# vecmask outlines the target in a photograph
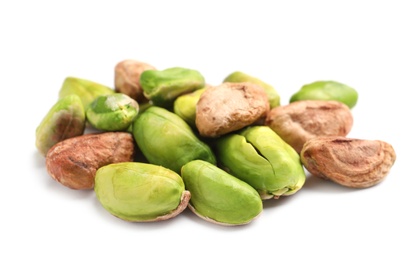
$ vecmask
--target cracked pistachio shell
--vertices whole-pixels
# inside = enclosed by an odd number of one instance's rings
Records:
[[[267,126],[254,126],[243,129],[239,132],[230,134],[220,138],[216,143],[217,160],[220,162],[221,167],[231,174],[248,183],[259,192],[262,199],[278,198],[283,195],[285,196],[293,194],[300,190],[305,182],[306,176],[298,153],[289,145],[280,138],[272,129]]]
[[[292,95],[290,99],[290,103],[301,100],[333,100],[341,102],[345,104],[350,108],[353,108],[356,104],[358,99],[358,95],[357,91],[353,88],[344,84],[334,81],[316,81],[309,84],[302,86],[300,90]]]
[[[268,84],[260,79],[240,71],[235,71],[227,76],[223,81],[224,82],[237,82],[235,83],[244,82],[249,82],[260,86],[265,90],[268,97],[270,108],[272,108],[276,107],[280,105],[280,96],[276,90],[272,85]]]
[[[109,87],[89,80],[73,77],[67,77],[64,81],[59,92],[59,97],[61,98],[71,94],[75,94],[79,96],[82,102],[85,109],[86,110],[89,104],[97,97],[101,95],[105,95],[115,93],[115,91]]]
[[[123,162],[106,165],[98,169],[96,173],[94,190],[97,198],[103,207],[114,216],[127,221],[138,222],[149,222],[169,219],[181,213],[186,207],[190,197],[190,193],[186,191],[182,178],[176,173],[166,168],[152,164],[135,162]]]
[[[188,207],[198,216],[209,222],[224,225],[242,225],[250,222],[260,215],[263,209],[263,203],[257,191],[248,184],[233,176],[214,165],[201,160],[195,160],[186,164],[182,167],[181,174],[183,180],[186,188],[191,194],[191,198]]]
[[[36,146],[39,152],[45,156],[50,148],[59,142],[69,138],[82,135],[85,129],[85,111],[82,103],[80,99],[77,95],[68,95],[58,100],[50,109],[36,129]]]
[[[139,105],[136,101],[125,94],[119,93],[114,93],[112,94],[99,96],[92,102],[91,102],[86,111],[86,116],[88,121],[91,125],[97,129],[107,131],[122,131],[128,129],[139,112]]]
[[[179,116],[185,121],[192,127],[196,128],[195,122],[196,114],[196,106],[202,93],[206,90],[206,88],[202,88],[190,93],[184,94],[180,96],[175,100],[173,108],[173,112]]]
[[[197,159],[201,159],[209,162],[215,164],[216,160],[215,156],[209,145],[199,139],[192,129],[184,120],[174,113],[164,108],[156,106],[151,106],[144,111],[134,120],[133,127],[133,134],[139,148],[149,162],[154,164],[161,165],[179,173],[182,166],[188,162]]]
[[[152,101],[154,105],[168,108],[172,106],[175,99],[179,96],[186,93],[192,92],[198,89],[205,87],[205,80],[201,73],[195,70],[179,67],[174,67],[163,70],[148,70],[143,72],[140,77],[140,83],[143,89],[145,97]]]

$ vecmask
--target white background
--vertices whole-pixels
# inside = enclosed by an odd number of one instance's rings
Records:
[[[417,125],[419,74],[419,10],[412,1],[128,1],[1,1],[0,6],[1,143],[0,214],[0,259],[143,259],[195,259],[220,257],[234,259],[247,258],[276,259],[418,259],[419,224],[418,201],[419,174],[417,165],[418,129]],[[129,58],[149,63],[160,69],[179,66],[195,69],[202,73],[209,84],[218,84],[231,72],[239,70],[258,77],[276,87],[281,96],[281,104],[287,104],[290,96],[304,84],[319,80],[336,80],[354,87],[359,93],[358,104],[353,108],[354,125],[348,137],[383,140],[393,145],[398,159],[383,183],[368,189],[357,190],[346,188],[308,176],[305,187],[294,195],[274,201],[266,201],[262,215],[250,224],[238,227],[223,227],[203,221],[187,210],[172,220],[156,223],[128,223],[113,217],[100,206],[93,191],[73,191],[52,180],[46,172],[45,160],[35,149],[35,129],[58,97],[58,92],[65,77],[74,76],[88,79],[113,87],[114,67],[118,61]]]

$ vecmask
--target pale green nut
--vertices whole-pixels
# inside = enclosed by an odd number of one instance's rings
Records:
[[[69,138],[82,135],[84,132],[86,123],[85,112],[81,99],[76,95],[69,95],[60,99],[53,105],[37,127],[36,130],[36,141],[35,143],[38,150],[41,154],[45,156],[50,148],[59,142]]]
[[[196,106],[202,93],[206,90],[206,88],[202,88],[190,93],[184,94],[180,96],[175,100],[173,108],[173,112],[179,116],[191,126],[191,127],[196,128],[195,120],[196,116]]]
[[[356,105],[358,98],[358,92],[353,88],[347,85],[334,81],[316,81],[309,84],[303,85],[300,90],[292,95],[290,99],[290,103],[295,101],[306,100],[333,100],[341,102],[345,104],[350,108],[352,108]]]
[[[211,148],[205,142],[201,141],[188,124],[184,120],[174,113],[164,108],[156,106],[152,106],[140,113],[138,117],[134,120],[132,132],[135,140],[139,148],[145,157],[150,163],[163,166],[172,170],[180,174],[181,167],[188,162],[196,159],[200,159],[216,164],[216,159]]]
[[[215,144],[217,156],[221,168],[233,175],[249,184],[258,191],[262,199],[278,198],[282,196],[292,195],[301,189],[306,179],[305,171],[300,160],[300,156],[293,148],[280,138],[272,129],[267,126],[250,126],[238,132],[227,135],[218,139]]]
[[[186,93],[192,92],[198,89],[205,87],[205,80],[203,76],[199,71],[191,69],[179,67],[175,67],[162,70],[147,70],[142,73],[140,77],[140,83],[143,89],[144,96],[153,102],[154,105],[168,108],[172,107],[175,99],[179,96]]]
[[[270,108],[272,108],[276,107],[280,105],[280,96],[275,88],[271,85],[265,82],[260,79],[240,71],[235,71],[227,76],[223,81],[224,82],[248,82],[261,86],[265,91],[268,97]]]
[[[103,207],[114,216],[127,221],[136,222],[148,222],[164,220],[174,217],[182,212],[187,206],[191,194],[185,190],[185,186],[181,177],[176,173],[166,168],[152,164],[136,162],[123,162],[119,163],[109,164],[98,169],[95,176],[95,183],[94,190],[97,198]]]
[[[115,93],[115,91],[111,88],[102,84],[97,83],[89,80],[73,77],[67,77],[64,81],[59,92],[59,97],[61,98],[71,94],[75,94],[79,96],[82,101],[83,105],[86,110],[90,103],[96,98],[101,95],[105,95]]]
[[[114,93],[112,94],[99,96],[91,102],[86,111],[86,116],[88,121],[91,125],[97,129],[105,131],[124,131],[128,129],[139,112],[139,105],[137,101],[125,94],[119,93]]]
[[[188,206],[196,215],[210,222],[222,225],[241,225],[248,224],[260,215],[263,209],[263,205],[262,200],[255,189],[245,182],[235,177],[214,165],[202,160],[195,160],[186,164],[182,167],[181,174],[183,180],[186,188],[191,194],[191,198]]]

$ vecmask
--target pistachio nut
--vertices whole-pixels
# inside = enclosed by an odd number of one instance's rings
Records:
[[[83,104],[85,111],[89,104],[97,97],[101,95],[111,94],[115,92],[112,88],[89,80],[73,77],[66,77],[59,91],[59,97],[61,98],[70,94],[75,94],[79,96]]]
[[[293,194],[300,190],[305,182],[306,176],[298,153],[289,145],[278,136],[272,129],[267,126],[250,126],[238,132],[229,134],[220,138],[216,142],[216,154],[221,168],[233,175],[249,184],[258,191],[262,199],[278,198],[283,195],[285,196]]]
[[[154,105],[168,108],[172,106],[175,99],[182,94],[192,92],[205,86],[205,80],[202,74],[196,70],[179,67],[174,67],[163,70],[148,70],[143,72],[140,77],[140,83],[143,89],[145,97],[152,101]]]
[[[186,189],[192,194],[188,206],[196,215],[207,221],[222,225],[241,225],[249,223],[261,214],[263,207],[262,201],[255,189],[245,182],[231,175],[214,165],[202,160],[194,160],[182,166],[181,176],[185,184]]]
[[[38,150],[41,154],[45,156],[50,148],[57,143],[68,138],[78,136],[83,134],[85,129],[85,111],[81,99],[76,95],[69,95],[60,99],[53,105],[37,127],[36,130],[36,141],[35,143]]]
[[[107,131],[123,131],[127,130],[139,112],[139,104],[133,99],[126,95],[122,93],[112,93],[114,94],[103,95],[99,96],[91,102],[86,111],[86,117],[88,121],[91,125],[97,129]]]
[[[149,101],[144,97],[142,86],[140,84],[140,76],[143,71],[148,70],[155,70],[155,67],[147,63],[134,60],[130,59],[126,59],[121,61],[116,64],[115,69],[114,83],[115,85],[115,91],[119,93],[123,93],[140,103],[147,102]]]
[[[205,88],[201,88],[190,93],[184,94],[176,98],[173,108],[173,112],[179,116],[191,126],[191,127],[196,128],[195,120],[196,116],[196,106],[202,93],[207,89]]]
[[[265,124],[274,130],[281,138],[295,149],[299,154],[305,142],[317,136],[333,136],[331,135],[345,136],[349,133],[353,125],[353,116],[349,107],[342,102],[330,100],[299,100],[286,105],[277,107],[271,110],[265,120]]]
[[[126,221],[137,222],[149,222],[166,220],[174,217],[181,213],[187,206],[190,196],[189,191],[186,191],[184,183],[181,177],[176,173],[164,167],[146,163],[134,162],[123,162],[106,165],[100,168],[96,172],[94,189],[97,199],[105,209],[113,215]]]
[[[97,169],[106,165],[119,162],[128,162],[133,161],[135,149],[133,137],[130,133],[122,132],[106,132],[102,133],[96,133],[86,134],[66,139],[54,145],[48,152],[46,156],[46,167],[49,175],[56,181],[69,188],[77,190],[90,189],[94,188],[94,180]]]
[[[316,81],[309,84],[303,85],[300,90],[292,95],[290,99],[290,103],[301,100],[333,100],[341,102],[345,104],[350,108],[352,108],[356,105],[358,98],[358,92],[353,88],[349,86],[339,82],[333,81]]]
[[[152,106],[140,113],[133,123],[133,132],[134,138],[139,148],[150,163],[160,165],[179,173],[182,166],[188,162],[195,159],[201,159],[209,162],[215,164],[216,160],[215,156],[209,145],[199,139],[190,126],[181,118],[176,114],[164,108],[156,106]]]
[[[280,96],[275,88],[271,85],[265,82],[258,78],[245,73],[240,71],[235,71],[227,76],[223,81],[224,82],[234,82],[238,83],[243,82],[248,82],[253,83],[260,86],[265,90],[269,100],[270,108],[272,108],[276,107],[280,105]]]
[[[329,180],[346,187],[355,188],[367,188],[375,185],[383,181],[388,174],[396,159],[396,154],[394,149],[391,144],[380,140],[367,140],[337,136],[320,136],[312,139],[306,142],[301,152],[301,160],[306,169],[314,176]]]

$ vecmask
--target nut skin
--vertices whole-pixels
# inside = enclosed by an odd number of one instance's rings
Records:
[[[227,76],[223,81],[224,82],[234,82],[238,83],[243,82],[249,82],[260,86],[266,91],[271,109],[280,105],[280,96],[277,91],[272,85],[268,84],[260,79],[240,71],[235,71]]]
[[[71,94],[75,94],[79,96],[83,104],[85,111],[90,103],[96,98],[101,95],[105,95],[115,93],[115,90],[109,87],[99,83],[84,79],[75,77],[66,77],[59,91],[59,97],[61,98]]]
[[[139,148],[146,158],[148,162],[168,168],[180,174],[181,167],[188,162],[192,160],[199,159],[215,164],[216,158],[210,146],[199,139],[190,126],[184,120],[174,113],[164,108],[156,106],[152,106],[140,113],[133,123],[132,133]]]
[[[56,181],[69,188],[77,190],[90,189],[94,188],[94,179],[97,169],[105,165],[118,162],[122,162],[133,161],[134,153],[134,141],[131,133],[119,132],[107,132],[103,133],[97,133],[87,134],[67,139],[56,144],[49,150],[46,156],[46,167],[49,174]]]
[[[147,99],[151,100],[154,105],[170,109],[173,105],[174,100],[182,94],[189,93],[201,88],[205,87],[205,80],[203,76],[199,71],[191,69],[179,67],[174,67],[163,70],[148,70],[143,72],[140,77],[140,83],[144,91],[144,95]]]
[[[209,222],[221,225],[232,226],[248,224],[260,215],[263,209],[262,201],[255,189],[246,183],[231,175],[214,165],[202,160],[194,160],[182,166],[181,175],[186,188],[191,194],[191,198],[188,206],[196,215]]]
[[[353,124],[353,116],[349,107],[342,103],[337,101],[313,100],[304,100],[294,102],[284,106],[280,106],[270,110],[264,124],[271,128],[285,141],[290,144],[299,154],[305,142],[318,136],[346,136],[352,128]]]
[[[85,112],[81,99],[76,95],[69,95],[60,99],[53,105],[37,127],[36,130],[36,140],[35,144],[39,152],[45,157],[50,148],[59,142],[69,138],[82,135],[84,132],[86,123]]]
[[[257,124],[260,120],[264,120],[270,108],[268,98],[263,88],[250,82],[233,83],[227,82],[214,87],[208,87],[201,95],[196,107],[196,118],[195,123],[200,135],[204,137],[216,138],[243,128],[253,124]]]
[[[143,93],[143,89],[140,83],[140,77],[142,73],[147,70],[156,70],[155,67],[147,63],[135,60],[130,59],[126,59],[121,61],[117,63],[114,70],[115,72],[114,83],[116,92],[125,94],[140,103],[148,102]]]
[[[304,146],[301,152],[301,159],[304,166],[312,175],[332,181],[346,187],[355,188],[367,188],[375,185],[381,182],[389,173],[391,168],[395,162],[396,158],[395,150],[389,143],[379,140],[367,140],[335,136],[324,136],[309,140]]]
[[[358,92],[353,88],[347,85],[334,81],[316,81],[309,84],[302,86],[300,90],[292,95],[290,99],[290,103],[301,100],[333,100],[341,102],[347,105],[351,109],[356,105],[358,98]]]
[[[189,124],[192,128],[196,129],[195,118],[196,120],[196,106],[202,93],[206,90],[206,88],[202,88],[190,93],[184,94],[180,96],[175,100],[173,108],[173,112],[179,116]]]
[[[281,196],[288,196],[294,194],[301,189],[305,182],[306,176],[298,153],[289,145],[285,142],[270,128],[266,126],[252,126],[235,133],[229,134],[220,138],[216,142],[216,149],[217,159],[221,168],[236,177],[244,181],[257,190],[263,200],[270,199],[277,199]]]
[[[91,125],[97,129],[105,131],[123,131],[127,130],[137,116],[139,112],[139,105],[137,101],[124,94],[120,93],[113,93],[115,94],[102,95],[96,98],[88,107],[86,111],[86,117],[88,121]]]
[[[147,163],[133,162],[123,162],[106,165],[98,169],[95,178],[95,185],[94,190],[97,198],[103,207],[113,215],[126,221],[135,222],[150,222],[166,220],[174,217],[181,213],[187,206],[190,198],[190,192],[185,190],[185,186],[181,177],[175,172],[163,167]]]

